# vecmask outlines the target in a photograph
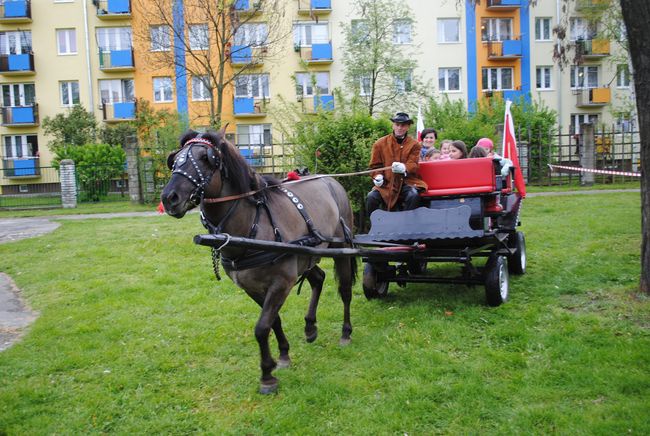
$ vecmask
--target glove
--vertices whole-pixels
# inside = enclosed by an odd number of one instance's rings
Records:
[[[380,187],[383,185],[384,181],[384,177],[381,173],[373,178],[373,182],[376,187]]]
[[[400,162],[393,162],[392,165],[392,172],[398,174],[405,174],[406,172],[406,168],[404,164]]]

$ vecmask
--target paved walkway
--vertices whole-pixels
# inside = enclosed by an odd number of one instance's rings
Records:
[[[32,311],[21,297],[20,291],[9,276],[0,271],[0,351],[6,349],[18,340],[29,324],[35,320],[38,314]],[[126,212],[121,213],[84,214],[74,215],[61,215],[38,218],[20,218],[0,219],[0,243],[8,243],[22,239],[39,236],[54,231],[61,224],[52,220],[60,220],[103,219],[125,217],[154,217],[167,218],[155,212]],[[621,190],[599,190],[577,191],[532,193],[527,196],[531,197],[544,196],[589,195],[618,192],[639,192],[639,189],[623,189]]]

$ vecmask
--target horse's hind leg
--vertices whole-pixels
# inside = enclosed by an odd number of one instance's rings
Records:
[[[340,341],[341,346],[349,344],[352,331],[352,327],[350,317],[350,307],[352,296],[352,287],[354,283],[355,273],[353,262],[350,258],[334,258],[335,268],[339,284],[338,290],[342,301],[344,305],[344,317],[342,329],[342,335]]]
[[[278,343],[279,353],[279,357],[277,365],[278,368],[288,368],[291,364],[291,360],[289,356],[289,343],[283,330],[280,315],[278,314],[272,328],[274,332],[276,339]]]
[[[310,284],[312,291],[308,311],[305,317],[305,335],[307,342],[312,342],[316,340],[318,333],[317,331],[316,318],[317,309],[325,277],[325,272],[317,265],[308,271],[306,277]]]

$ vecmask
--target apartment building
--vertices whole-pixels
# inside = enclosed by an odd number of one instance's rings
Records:
[[[210,123],[210,78],[197,68],[197,53],[208,59],[216,54],[210,51],[214,23],[181,0],[170,0],[168,18],[155,20],[155,1],[129,0],[0,0],[0,86],[2,90],[1,195],[30,191],[31,184],[55,187],[59,180],[45,180],[38,167],[49,165],[52,158],[40,123],[44,117],[55,115],[79,103],[94,113],[100,122],[117,123],[135,118],[136,98],[148,99],[154,109],[171,109],[183,114],[194,128],[205,128]],[[539,1],[534,8],[525,0],[485,0],[478,7],[458,6],[456,1],[405,0],[415,16],[413,22],[396,21],[394,43],[416,47],[418,66],[415,72],[431,84],[432,94],[465,101],[471,110],[478,100],[501,97],[517,100],[520,96],[541,102],[558,112],[558,122],[564,131],[586,121],[617,123],[626,129],[632,120],[613,120],[609,110],[631,95],[630,80],[627,65],[613,65],[611,54],[622,50],[612,42],[598,38],[598,29],[583,16],[590,7],[598,7],[602,0],[574,0],[566,13],[561,6],[562,0]],[[228,50],[229,61],[224,67],[225,73],[238,76],[224,92],[222,115],[228,134],[252,163],[261,146],[270,147],[280,137],[275,116],[286,102],[307,113],[334,107],[333,88],[343,88],[344,70],[342,55],[344,40],[341,24],[357,19],[351,0],[281,0],[281,12],[267,8],[263,0],[235,0],[229,20],[241,23]],[[556,41],[553,29],[559,23],[566,24],[571,45],[582,52],[580,63],[560,69],[552,57]],[[266,43],[270,34],[274,44]]]

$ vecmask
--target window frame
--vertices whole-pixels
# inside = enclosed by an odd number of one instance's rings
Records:
[[[210,80],[208,75],[204,75],[198,76],[193,75],[191,84],[192,86],[192,101],[210,101],[212,98],[211,91],[205,83],[205,80]],[[199,85],[201,91],[199,92],[200,96],[198,99],[195,92],[197,90],[196,85]]]
[[[149,27],[150,45],[150,51],[155,52],[164,52],[171,51],[172,47],[172,30],[170,26],[165,24],[158,25],[152,25]],[[162,38],[163,35],[154,35],[154,32],[164,33],[165,38]]]
[[[38,134],[26,133],[24,134],[16,134],[2,135],[2,154],[4,159],[14,159],[33,158],[38,157]],[[21,138],[20,144],[16,144],[16,138]],[[10,144],[7,143],[7,139],[10,139]]]
[[[593,89],[599,87],[600,73],[600,69],[598,65],[572,65],[570,72],[570,88],[574,90],[585,89]],[[593,85],[589,84],[590,78],[590,73],[593,73],[592,69],[595,70],[595,84]],[[579,84],[580,80],[580,71],[583,71],[583,77],[584,77],[582,85]]]
[[[314,22],[310,21],[297,21],[293,23],[293,42],[295,47],[311,47],[314,43],[319,44],[331,43],[331,34],[329,28],[329,23],[325,21]],[[313,29],[314,27],[323,28],[326,30],[326,35],[324,39],[320,38],[315,38]]]
[[[552,17],[535,17],[535,42],[547,42],[552,41]],[[544,22],[548,25],[542,28],[541,23]]]
[[[62,56],[66,56],[77,55],[78,53],[77,47],[76,28],[62,28],[60,29],[55,29],[56,40],[57,50],[57,55]],[[63,48],[61,45],[60,35],[64,35],[65,45]],[[62,52],[62,48],[66,50]],[[72,48],[75,51],[71,51]]]
[[[438,67],[438,86],[439,92],[448,93],[461,92],[461,67]],[[451,82],[450,78],[450,74],[452,70],[456,70],[457,72],[458,89],[452,89],[448,86]],[[444,89],[440,86],[441,80],[444,80]],[[443,77],[440,76],[444,73]]]
[[[300,87],[303,93],[297,93],[298,96],[307,97],[312,97],[318,95],[330,95],[331,91],[330,86],[330,79],[328,71],[320,71],[316,72],[295,72],[296,88]],[[319,82],[319,77],[325,77],[327,85],[326,92],[321,92],[321,86],[322,82]],[[312,83],[312,75],[315,79],[315,83]],[[307,91],[311,88],[311,92]]]
[[[153,96],[153,103],[172,103],[174,99],[173,81],[171,76],[158,76],[152,78]],[[165,92],[168,88],[170,94],[168,100],[166,97]],[[168,86],[164,85],[168,84]]]
[[[436,24],[437,40],[438,44],[452,44],[461,42],[461,24],[459,18],[437,18]],[[450,22],[454,22],[456,27],[456,35],[457,39],[453,40],[448,40],[446,37],[447,33],[446,30],[448,29],[446,25],[442,25],[443,23],[447,23]]]
[[[413,40],[413,24],[412,20],[406,19],[395,19],[392,24],[393,30],[392,40],[394,45],[408,45],[412,44]]]
[[[514,67],[482,67],[482,89],[484,92],[495,91],[499,91],[514,90]],[[506,69],[510,71],[510,77],[511,85],[509,88],[503,87],[503,73]],[[491,86],[493,81],[492,78],[492,71],[495,70],[496,76],[497,88],[484,87],[485,79],[487,78],[487,83]],[[488,73],[487,77],[483,77],[486,70]]]
[[[514,22],[513,18],[505,17],[486,17],[481,19],[481,42],[486,42],[490,41],[497,42],[514,39]],[[508,35],[501,35],[501,22],[508,22]],[[496,30],[495,38],[492,38],[491,30]],[[484,22],[489,24],[484,29]]]
[[[630,88],[631,84],[631,76],[628,64],[619,64],[615,67],[617,68],[616,78],[617,88],[626,89]]]
[[[553,68],[550,66],[545,65],[541,65],[536,67],[536,90],[541,91],[547,91],[553,89],[553,82],[552,78]],[[547,84],[545,79],[549,79]],[[542,86],[539,87],[540,82]],[[548,85],[544,87],[543,85]],[[548,76],[545,74],[548,73]]]
[[[266,99],[270,98],[270,77],[269,73],[254,73],[252,74],[241,74],[235,78],[235,98],[243,98]],[[245,85],[247,89],[245,94],[240,94],[238,89],[240,85]],[[256,96],[253,92],[256,85],[258,91]],[[241,79],[246,79],[245,83],[237,82]]]
[[[80,104],[80,94],[79,81],[75,80],[69,80],[65,81],[59,81],[60,101],[62,107],[73,107],[76,105]],[[74,102],[74,87],[75,83],[76,85],[77,103]],[[71,103],[64,103],[64,96],[67,96],[71,101]],[[64,85],[68,85],[66,91],[64,91]]]
[[[207,23],[199,23],[195,24],[188,25],[188,39],[190,47],[190,50],[197,51],[207,51],[210,45],[209,34],[209,27]],[[202,29],[203,34],[197,32],[198,28]],[[192,43],[199,42],[199,45],[195,47]],[[204,43],[206,45],[201,45],[200,43]]]

